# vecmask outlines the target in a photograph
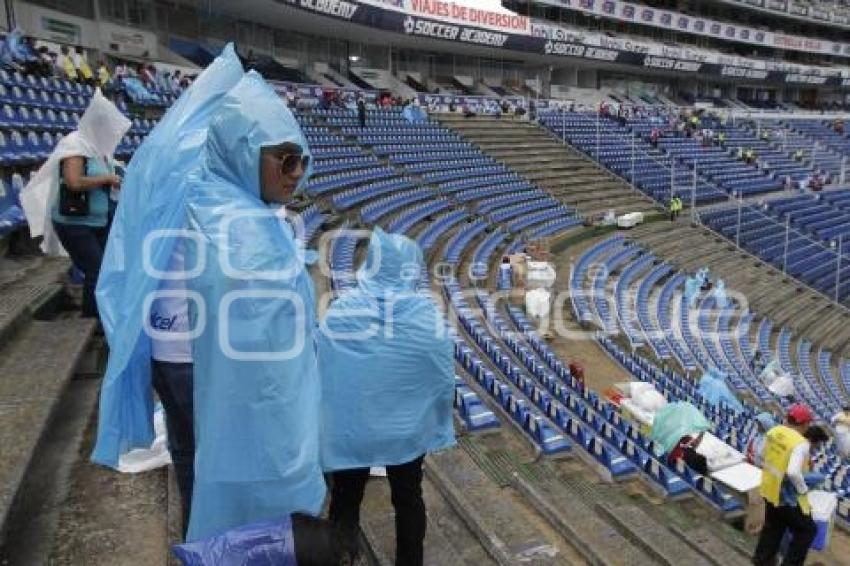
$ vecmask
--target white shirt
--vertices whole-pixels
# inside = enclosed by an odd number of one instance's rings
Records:
[[[153,301],[149,315],[149,330],[151,337],[152,358],[158,361],[174,363],[193,363],[191,344],[188,335],[190,330],[189,323],[188,301],[185,294],[186,288],[185,279],[163,279],[160,283],[159,291],[168,291],[178,296],[158,297]],[[172,273],[185,271],[185,238],[179,238],[176,243],[168,264],[168,271]]]
[[[803,477],[803,464],[809,456],[810,444],[808,441],[803,441],[792,450],[786,472],[786,476],[791,482],[800,496],[808,492],[808,488]]]

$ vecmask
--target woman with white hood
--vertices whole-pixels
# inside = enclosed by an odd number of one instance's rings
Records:
[[[21,200],[33,238],[43,235],[42,250],[49,255],[63,255],[65,250],[84,275],[82,313],[84,317],[97,317],[95,290],[108,235],[111,201],[116,195],[122,179],[115,174],[114,151],[132,123],[97,89],[75,131],[62,139],[47,161],[22,191]]]

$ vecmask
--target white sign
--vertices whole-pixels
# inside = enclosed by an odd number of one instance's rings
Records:
[[[155,35],[151,33],[104,22],[100,22],[99,27],[100,47],[104,51],[116,54],[144,58],[158,58],[158,43]]]

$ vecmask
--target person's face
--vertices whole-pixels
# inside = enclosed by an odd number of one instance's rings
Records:
[[[261,198],[268,203],[284,204],[290,200],[299,182],[304,175],[309,163],[309,157],[303,156],[301,148],[295,144],[289,144],[262,149],[260,155],[260,166]]]

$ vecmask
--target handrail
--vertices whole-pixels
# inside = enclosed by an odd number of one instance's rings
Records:
[[[748,249],[741,246],[740,243],[726,236],[721,232],[709,227],[702,222],[701,214],[724,208],[728,208],[728,203],[719,203],[715,205],[705,207],[701,210],[697,210],[693,217],[694,222],[698,225],[709,230],[713,233],[723,237],[737,248],[738,252],[744,254],[757,261],[766,265],[772,269],[778,269],[763,258],[757,255]],[[846,314],[850,314],[850,308],[845,303],[835,300],[833,296],[821,290],[814,287],[797,277],[791,275],[798,284],[815,293],[827,299],[833,304]],[[818,241],[813,239],[807,235],[789,227],[789,229],[830,251],[831,250]],[[773,223],[778,224],[775,217],[771,217],[763,213],[756,208],[749,206],[746,208],[752,208],[757,212],[761,213]]]

